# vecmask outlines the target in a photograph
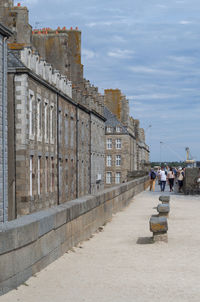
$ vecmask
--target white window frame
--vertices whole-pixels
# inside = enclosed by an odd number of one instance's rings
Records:
[[[53,102],[50,106],[50,143],[53,144],[54,144],[53,131],[54,133],[53,129],[54,131],[53,127],[54,123],[53,122],[53,116],[54,106]]]
[[[46,143],[48,143],[49,139],[48,134],[48,100],[45,99],[44,106],[44,138]]]
[[[40,95],[37,95],[37,139],[38,141],[42,141],[42,101]]]
[[[121,182],[121,172],[116,172],[115,177],[115,184],[120,184]]]
[[[38,156],[38,194],[40,197],[41,193],[41,184],[40,186],[41,178],[41,156]]]
[[[116,139],[116,143],[115,141],[116,145],[116,149],[121,149],[122,145],[121,139]]]
[[[112,184],[112,172],[108,171],[107,173],[106,171],[106,184]]]
[[[117,167],[121,166],[121,155],[116,155],[116,165]]]
[[[35,96],[33,91],[31,90],[29,90],[29,139],[34,139],[34,133],[35,135],[34,130],[34,108]]]
[[[46,155],[45,160],[45,192],[47,195],[48,191],[48,158]]]
[[[30,193],[30,197],[33,197],[33,157],[31,154],[30,159],[30,171],[29,169],[30,173],[30,187],[29,185]]]
[[[107,155],[106,160],[106,165],[107,167],[111,167],[112,165],[112,156],[111,155]]]
[[[118,126],[116,126],[116,132],[119,133],[121,132],[121,128]]]
[[[109,125],[106,129],[107,133],[111,133],[112,131],[112,129]]]
[[[107,150],[111,150],[112,148],[112,139],[111,138],[107,138],[106,145]]]

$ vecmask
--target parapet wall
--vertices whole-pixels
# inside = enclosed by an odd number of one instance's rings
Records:
[[[18,219],[1,225],[0,228],[0,295],[1,295],[18,286],[24,282],[30,277],[64,254],[68,250],[80,242],[89,238],[99,227],[109,221],[114,213],[118,212],[129,204],[133,196],[145,190],[148,185],[148,177],[141,178],[119,186],[105,190],[96,195],[89,195],[43,211],[22,217]]]
[[[198,179],[200,178],[200,168],[186,168],[185,173],[184,184],[183,189],[185,194],[188,195],[200,194],[200,184]]]
[[[53,67],[45,61],[41,59],[40,58],[38,54],[34,54],[31,48],[24,48],[21,52],[21,60],[26,67],[33,71],[42,78],[61,91],[65,94],[72,98],[72,83],[66,77],[66,76],[61,75],[59,71],[57,70],[53,70]]]

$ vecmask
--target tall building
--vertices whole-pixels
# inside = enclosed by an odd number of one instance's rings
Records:
[[[11,36],[12,32],[7,28],[0,23],[0,222],[4,222],[7,221],[8,213],[8,161],[7,134],[8,130],[7,113],[7,39]]]

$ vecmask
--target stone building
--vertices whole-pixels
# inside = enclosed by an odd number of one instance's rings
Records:
[[[127,129],[116,117],[113,113],[111,113],[105,106],[104,113],[106,120],[106,125],[105,148],[106,152],[105,161],[105,186],[108,187],[122,183],[127,181],[127,176],[130,171],[136,169],[134,160],[135,154],[135,141],[136,139]]]
[[[27,8],[20,5],[14,6],[14,0],[2,0],[0,4],[0,20],[12,29],[15,34],[9,40],[9,108],[8,116],[9,120],[9,186],[8,190],[9,198],[9,219],[26,214],[88,194],[95,194],[104,188],[105,174],[105,130],[104,101],[108,107],[107,116],[107,126],[112,128],[113,134],[106,131],[106,135],[114,135],[113,139],[116,145],[116,151],[113,147],[116,165],[112,172],[116,184],[126,181],[127,171],[142,169],[141,163],[146,155],[145,139],[139,128],[139,124],[129,116],[129,102],[120,90],[106,90],[104,96],[83,76],[84,72],[81,60],[81,31],[77,28],[73,29],[59,28],[53,30],[49,28],[33,29],[29,23],[29,13]],[[125,150],[128,150],[128,156],[125,157]],[[112,126],[113,121],[116,125]],[[121,142],[123,143],[120,151]]]
[[[97,192],[104,188],[104,143],[104,125],[105,119],[94,110],[89,110],[89,107],[72,100],[72,87],[70,82],[49,64],[42,60],[27,47],[22,51],[9,51],[9,90],[8,105],[9,132],[9,219],[23,215],[86,195]],[[102,146],[98,150],[98,145]]]
[[[3,0],[0,16],[5,23],[13,29],[15,36],[9,43],[9,47],[14,50],[22,49],[26,46],[31,46],[34,51],[40,55],[45,61],[50,62],[54,70],[59,70],[61,74],[73,83],[72,92],[71,96],[75,102],[79,104],[78,118],[77,125],[81,127],[77,132],[78,147],[77,156],[77,167],[80,180],[76,189],[81,195],[91,192],[95,193],[104,188],[103,176],[104,172],[104,161],[105,153],[101,143],[104,139],[105,120],[103,116],[104,99],[102,95],[98,92],[98,88],[91,85],[89,81],[83,78],[83,66],[81,62],[81,32],[78,28],[74,29],[58,28],[55,31],[49,28],[37,29],[32,30],[28,20],[29,15],[27,8],[20,5],[14,6],[14,1],[10,0]],[[84,179],[90,180],[87,187],[82,185]],[[85,127],[84,131],[81,126],[82,122]],[[88,110],[81,110],[82,106]],[[88,143],[90,137],[92,144]],[[99,134],[101,139],[96,139]],[[89,130],[91,134],[88,136]],[[99,179],[101,174],[101,181]],[[87,171],[91,169],[93,171]]]
[[[107,89],[104,91],[105,95],[105,105],[126,128],[127,132],[134,138],[131,142],[131,148],[132,152],[131,159],[132,164],[130,168],[129,172],[148,169],[149,157],[149,147],[145,144],[145,138],[144,129],[139,127],[139,120],[136,120],[131,117],[129,111],[129,103],[125,96],[121,92],[119,89]]]
[[[8,129],[7,116],[7,40],[12,34],[10,30],[1,24],[0,25],[0,223],[7,221],[8,213],[8,196],[7,192],[8,184],[8,169],[7,162],[8,164],[7,143],[7,133]]]

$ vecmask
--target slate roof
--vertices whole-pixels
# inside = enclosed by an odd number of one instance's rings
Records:
[[[0,34],[2,34],[2,35],[7,37],[8,38],[14,33],[7,27],[5,27],[1,22],[0,24]]]
[[[14,68],[27,69],[26,67],[20,60],[17,56],[18,55],[15,55],[13,51],[9,50],[8,51],[8,68]]]
[[[126,128],[117,118],[107,107],[104,107],[104,116],[106,119],[105,126],[107,127],[111,127],[116,128],[117,126],[121,128],[121,130],[120,134],[124,133],[125,134],[129,134],[129,133]]]

